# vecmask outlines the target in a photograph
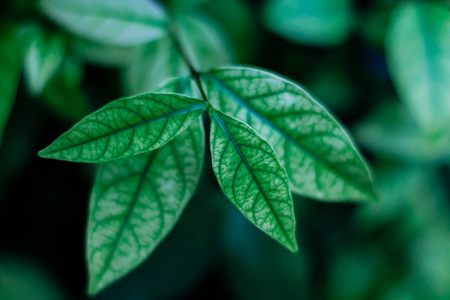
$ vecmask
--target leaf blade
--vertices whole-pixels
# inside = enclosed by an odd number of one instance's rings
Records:
[[[66,42],[64,38],[57,35],[45,36],[43,32],[39,31],[31,40],[26,50],[24,62],[24,75],[27,80],[28,90],[32,96],[40,96],[48,83],[56,73],[63,62],[66,49]]]
[[[364,161],[343,126],[303,89],[297,85],[271,73],[257,69],[242,67],[228,67],[213,70],[202,75],[202,79],[205,85],[211,103],[222,111],[246,122],[267,140],[274,148],[280,160],[285,167],[291,182],[291,187],[294,192],[321,200],[331,201],[366,200],[371,200],[375,198],[371,180],[371,175]]]
[[[225,195],[252,223],[293,252],[298,251],[295,239],[295,221],[292,198],[290,194],[288,178],[284,169],[278,160],[271,146],[250,127],[242,122],[214,110],[211,120],[211,149],[214,172]],[[239,185],[235,181],[239,179]],[[262,195],[262,199],[258,200]]]
[[[155,2],[142,0],[100,0],[96,1],[84,0],[41,0],[41,6],[44,12],[52,19],[71,32],[85,38],[88,38],[96,42],[118,46],[134,46],[162,37],[167,29],[167,22],[165,13]]]
[[[201,115],[206,108],[206,102],[193,98],[171,93],[148,93],[114,101],[88,116],[75,125],[67,132],[62,135],[49,146],[38,153],[41,157],[78,162],[95,163],[124,158],[145,152],[154,150],[164,145],[184,130],[197,118]]]
[[[444,5],[433,3],[408,3],[404,2],[395,9],[386,35],[386,56],[390,73],[395,87],[401,98],[407,105],[415,119],[424,131],[433,134],[442,129],[448,130],[448,120],[450,116],[449,86],[450,82],[450,68],[446,62],[450,57],[450,46],[447,41],[450,33],[450,14]]]
[[[140,265],[154,250],[171,231],[194,192],[198,184],[204,160],[204,133],[201,119],[197,119],[190,127],[165,146],[149,153],[142,154],[121,160],[106,163],[101,168],[92,194],[88,230],[88,259],[90,279],[89,284],[89,294],[95,294]],[[120,251],[122,247],[128,247],[125,255]]]

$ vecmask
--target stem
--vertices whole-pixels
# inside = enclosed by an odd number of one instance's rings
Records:
[[[207,97],[200,79],[201,75],[199,71],[195,68],[187,53],[181,43],[181,40],[175,22],[172,22],[169,30],[169,34],[170,38],[174,44],[175,47],[186,64],[190,72],[190,75],[194,80],[200,92],[202,97],[205,102],[210,103]]]

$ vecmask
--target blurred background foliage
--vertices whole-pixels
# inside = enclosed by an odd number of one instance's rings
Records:
[[[193,42],[189,52],[203,69],[229,64],[250,64],[269,69],[298,81],[320,99],[347,125],[373,167],[381,201],[369,205],[329,204],[295,196],[299,253],[292,255],[246,221],[223,196],[212,173],[208,156],[200,187],[173,232],[141,267],[99,295],[97,299],[332,299],[339,300],[376,299],[450,299],[450,6],[446,1],[346,0],[268,0],[263,2],[246,0],[172,0],[163,2],[177,17],[183,38]],[[36,153],[87,113],[119,97],[149,91],[168,78],[187,73],[167,39],[130,47],[106,46],[70,33],[51,20],[36,0],[2,0],[0,7],[0,138],[3,134],[0,156],[0,299],[85,299],[86,271],[84,254],[87,205],[95,171],[95,166],[38,159]]]

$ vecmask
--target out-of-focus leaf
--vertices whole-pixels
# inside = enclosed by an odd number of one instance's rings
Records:
[[[171,40],[167,37],[151,43],[147,45],[139,47],[138,52],[134,57],[132,62],[125,72],[125,80],[127,92],[129,94],[137,94],[151,91],[163,82],[171,78],[190,75],[188,69]]]
[[[147,0],[41,0],[41,6],[44,12],[52,19],[71,32],[85,38],[101,43],[118,46],[133,46],[157,39],[165,35],[167,27],[167,22],[165,13],[162,9],[155,1]]]
[[[203,5],[209,2],[211,2],[211,0],[169,0],[168,2],[171,7],[176,10],[185,11],[191,9],[197,9],[198,7]]]
[[[264,8],[264,19],[267,27],[283,37],[294,42],[318,46],[332,46],[337,45],[345,41],[349,35],[353,22],[353,14],[350,0],[268,0]]]
[[[68,44],[70,53],[75,57],[83,61],[89,62],[89,63],[102,66],[119,67],[125,67],[130,65],[138,50],[138,47],[124,47],[105,45],[82,39],[76,38],[70,39]]]
[[[225,36],[220,27],[213,20],[204,15],[194,14],[177,15],[176,21],[178,28],[180,39],[189,57],[197,67],[198,70],[205,71],[227,64],[231,61],[229,46]]]
[[[376,49],[380,51],[384,51],[385,39],[386,33],[392,11],[391,9],[384,6],[380,6],[366,11],[360,18],[360,25],[357,29],[368,43]]]
[[[393,166],[377,167],[377,177],[381,179],[379,183],[380,189],[380,202],[376,204],[371,204],[360,208],[355,216],[355,221],[360,229],[366,231],[375,230],[383,227],[388,228],[392,235],[397,240],[401,240],[407,237],[414,235],[423,228],[434,225],[448,218],[450,209],[446,203],[447,196],[438,180],[438,173],[432,168],[425,168],[406,166],[401,167]]]
[[[391,75],[400,97],[408,106],[413,116],[421,127],[428,133],[436,134],[440,131],[448,131],[450,122],[450,45],[449,41],[450,31],[450,10],[443,5],[432,2],[404,2],[394,11],[387,35],[386,44],[387,58]]]
[[[448,132],[438,136],[431,136],[424,134],[416,124],[408,111],[396,102],[392,101],[381,104],[367,117],[355,127],[355,134],[359,142],[375,154],[381,156],[410,163],[421,163],[436,164],[446,162],[450,162],[450,135]]]
[[[60,71],[57,73],[49,83],[47,87],[44,91],[42,99],[49,108],[65,121],[78,121],[92,111],[91,107],[86,97],[80,87],[82,75],[82,67],[70,60],[66,60],[61,67]]]
[[[90,278],[89,293],[94,294],[113,282],[122,277],[142,263],[154,250],[174,227],[187,203],[192,196],[198,184],[204,159],[204,136],[201,122],[199,118],[185,131],[167,145],[152,152],[139,155],[126,159],[110,162],[102,166],[99,172],[92,196],[88,230],[88,259]]]
[[[273,148],[247,124],[213,110],[211,117],[211,131],[210,138],[213,167],[214,172],[224,193],[233,204],[256,226],[293,252],[297,251],[297,246],[295,238],[295,219],[292,199],[289,188],[289,182],[286,172],[277,158]]]
[[[24,73],[29,92],[34,96],[39,96],[57,71],[64,59],[66,47],[66,41],[61,35],[47,35],[42,32],[38,31],[31,39],[25,52],[24,65]]]
[[[189,75],[188,68],[175,47],[172,41],[167,37],[151,43],[147,45],[140,47],[130,66],[125,73],[125,82],[127,93],[132,94],[142,93],[151,91],[160,84],[171,78]],[[176,19],[177,20],[178,30],[183,46],[193,62],[201,70],[207,70],[229,63],[230,59],[225,40],[221,32],[213,21],[203,16],[195,15],[178,15]]]
[[[80,162],[98,163],[123,158],[158,149],[167,143],[184,130],[206,110],[206,102],[185,96],[171,93],[149,93],[114,101],[88,116],[75,125],[45,149],[39,152],[40,157]]]
[[[213,105],[222,111],[231,114],[238,119],[243,120],[270,142],[283,164],[291,181],[291,186],[295,192],[315,198],[330,201],[369,201],[375,198],[369,171],[364,161],[345,130],[333,116],[328,113],[324,107],[299,86],[274,74],[257,69],[241,67],[225,67],[202,75],[202,79],[206,86],[209,99]]]
[[[260,36],[256,26],[256,17],[252,8],[247,1],[237,0],[229,0],[225,1],[208,1],[203,8],[219,23],[226,33],[234,54],[235,54],[237,62],[247,62],[254,59],[255,52],[259,45]]]
[[[2,29],[0,32],[0,79],[0,145],[1,145],[3,133],[9,118],[9,116],[13,106],[22,65],[21,62],[21,56],[19,40],[14,29],[8,27]]]
[[[20,257],[2,255],[0,258],[0,299],[5,300],[59,300],[68,299],[68,298],[58,285],[58,284],[48,271],[37,265],[26,258]]]
[[[345,247],[339,250],[331,257],[330,261],[327,265],[328,275],[326,286],[326,299],[335,300],[360,300],[369,299],[374,292],[382,288],[380,281],[384,280],[383,275],[387,276],[384,272],[389,272],[386,260],[381,249],[375,245],[361,245],[357,244],[357,246]]]

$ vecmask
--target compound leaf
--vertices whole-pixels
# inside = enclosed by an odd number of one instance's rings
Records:
[[[370,200],[375,198],[368,168],[345,130],[333,116],[309,94],[298,85],[266,71],[241,67],[229,67],[213,70],[201,76],[207,90],[208,97],[213,105],[222,111],[246,122],[267,140],[272,145],[280,160],[285,167],[291,182],[293,191],[314,198],[331,201],[336,200],[342,201],[351,200]]]
[[[0,123],[0,144],[1,144],[3,133],[9,118],[12,109],[19,80],[21,68],[21,59],[19,41],[15,33],[15,30],[9,28],[5,28],[0,33],[0,44],[2,45],[0,48]]]
[[[154,150],[164,145],[188,127],[193,121],[199,117],[206,108],[206,102],[185,96],[171,93],[148,93],[141,95],[120,99],[110,103],[82,120],[61,136],[47,148],[38,153],[41,157],[80,162],[98,163],[131,156],[141,153]]]
[[[412,3],[404,2],[394,11],[386,39],[386,51],[389,68],[394,83],[400,96],[407,104],[413,116],[421,127],[429,133],[445,128],[448,132],[450,113],[450,45],[449,41],[450,31],[450,11],[443,5],[432,3]]]
[[[168,234],[175,225],[189,200],[192,196],[198,184],[204,160],[204,135],[201,122],[199,117],[190,127],[165,146],[154,151],[128,158],[109,162],[101,166],[92,195],[89,216],[87,253],[90,279],[89,284],[89,293],[94,294],[125,275],[143,262]]]
[[[154,1],[146,0],[42,0],[41,4],[42,8],[47,15],[66,29],[82,37],[90,39],[96,42],[118,46],[135,46],[161,37],[166,33],[167,23],[165,12]]]
[[[47,84],[55,74],[62,63],[64,58],[66,45],[64,38],[58,35],[46,36],[40,31],[37,35],[32,38],[26,50],[24,62],[24,73],[30,94],[34,96],[39,96],[43,91]]]
[[[248,125],[236,119],[230,117],[217,111],[213,111],[211,125],[211,142],[212,163],[215,174],[224,193],[228,198],[252,223],[292,251],[297,251],[297,245],[295,239],[295,218],[293,208],[293,201],[290,193],[288,177],[285,170],[279,161],[272,147]]]

